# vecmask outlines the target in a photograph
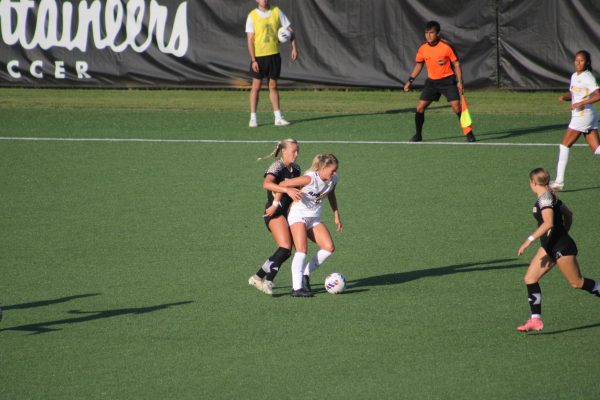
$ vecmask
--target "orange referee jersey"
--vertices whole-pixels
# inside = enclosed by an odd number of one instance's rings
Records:
[[[416,61],[420,63],[425,62],[429,78],[437,80],[453,75],[452,63],[456,62],[458,58],[451,44],[447,40],[441,39],[433,46],[427,42],[420,46],[417,52]]]

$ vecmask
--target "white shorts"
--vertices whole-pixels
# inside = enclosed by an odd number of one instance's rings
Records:
[[[594,129],[598,129],[598,114],[594,111],[585,114],[582,116],[572,116],[571,120],[568,127],[579,132],[583,132],[586,133]]]
[[[306,229],[310,229],[317,225],[321,223],[321,216],[313,216],[309,217],[303,216],[301,212],[295,211],[293,207],[288,214],[288,223],[290,227],[295,223],[302,223],[306,225]]]

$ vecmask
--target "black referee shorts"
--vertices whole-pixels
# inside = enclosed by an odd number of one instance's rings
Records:
[[[438,101],[443,93],[448,102],[460,100],[460,95],[457,86],[457,81],[455,75],[450,76],[439,80],[426,79],[425,84],[420,96],[420,100],[429,101]]]
[[[279,79],[281,71],[281,59],[280,54],[275,54],[267,56],[256,57],[256,61],[259,67],[259,72],[257,73],[252,69],[252,65],[250,65],[250,74],[253,78],[257,79],[261,79],[267,78],[276,80]]]

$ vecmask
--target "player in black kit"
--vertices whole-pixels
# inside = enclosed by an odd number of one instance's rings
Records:
[[[292,240],[287,218],[288,211],[292,201],[300,198],[300,191],[296,188],[284,188],[277,185],[282,181],[300,176],[301,172],[300,167],[295,163],[299,150],[298,142],[294,139],[286,139],[277,143],[273,152],[266,157],[272,156],[277,157],[281,152],[281,158],[273,162],[266,171],[264,175],[263,188],[267,190],[268,196],[264,216],[265,223],[278,247],[274,254],[268,258],[255,274],[249,278],[248,283],[267,294],[272,296],[273,281],[280,267],[291,255]]]
[[[600,284],[594,280],[582,277],[577,259],[577,248],[575,243],[568,233],[572,223],[572,213],[567,207],[548,187],[550,180],[549,174],[544,168],[538,168],[531,171],[529,175],[531,189],[538,197],[532,212],[539,226],[523,243],[518,250],[518,256],[522,255],[525,249],[536,239],[540,239],[541,245],[536,254],[532,259],[524,278],[527,287],[531,316],[525,324],[517,327],[518,332],[539,331],[543,329],[543,323],[541,317],[541,291],[539,282],[544,275],[551,270],[554,265],[558,265],[562,273],[573,288],[586,290],[590,293],[600,297]]]

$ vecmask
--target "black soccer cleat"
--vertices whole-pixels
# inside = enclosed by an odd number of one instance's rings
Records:
[[[476,139],[473,133],[471,132],[469,132],[466,136],[467,143],[468,142],[476,142]]]
[[[310,279],[308,275],[303,275],[302,284],[302,289],[308,292],[311,292]]]
[[[410,142],[421,142],[422,140],[422,135],[418,134],[416,134],[410,138]]]
[[[306,298],[309,297],[313,297],[313,294],[303,289],[299,289],[297,290],[293,290],[291,294],[292,297],[302,297]]]

